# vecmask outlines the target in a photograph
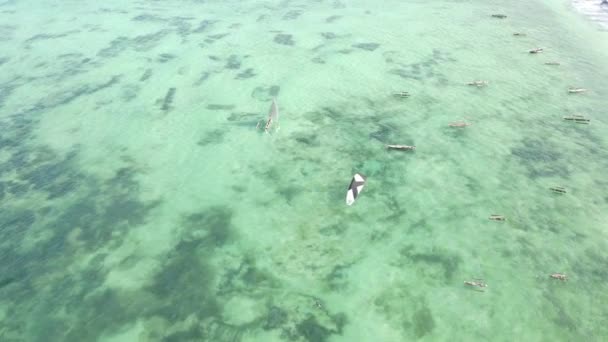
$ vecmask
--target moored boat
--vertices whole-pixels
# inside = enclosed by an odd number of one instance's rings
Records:
[[[568,92],[571,93],[583,93],[587,91],[587,89],[583,88],[574,88],[572,87],[568,89]]]
[[[389,149],[400,150],[415,150],[416,147],[415,146],[403,145],[389,145],[391,144],[385,146]]]

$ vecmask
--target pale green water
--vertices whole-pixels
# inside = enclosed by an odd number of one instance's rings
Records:
[[[608,80],[608,35],[561,1],[382,1],[351,1],[141,1],[126,5],[124,1],[0,2],[0,341],[449,341],[600,341],[608,338],[608,222]],[[264,119],[274,95],[281,109],[281,129],[273,135],[255,131],[256,121]],[[353,207],[344,205],[346,187],[355,171],[368,175],[368,184]],[[463,281],[481,277],[489,284],[484,293],[464,287]],[[384,143],[417,145],[414,153],[386,152]],[[590,125],[575,125],[561,119],[575,112],[591,117]],[[448,122],[466,119],[474,124],[466,129],[449,129]],[[463,84],[474,79],[489,80],[489,87],[477,89]],[[587,94],[567,95],[568,86],[588,87]],[[567,283],[548,278],[553,271],[568,274]],[[560,184],[569,192],[559,197],[547,189]],[[390,94],[405,89],[413,96],[398,100]],[[487,220],[494,213],[507,216],[506,223]],[[528,49],[544,47],[545,53],[530,56]],[[491,13],[506,13],[508,19],[492,19]],[[548,61],[561,61],[561,66],[543,65]]]

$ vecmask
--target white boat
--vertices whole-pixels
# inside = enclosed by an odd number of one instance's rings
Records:
[[[400,150],[415,150],[415,146],[403,145],[387,145],[385,146],[389,149]]]
[[[587,89],[581,88],[569,88],[568,91],[570,93],[582,93],[587,91]]]

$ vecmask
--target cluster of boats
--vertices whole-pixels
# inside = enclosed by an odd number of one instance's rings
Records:
[[[580,114],[574,114],[572,115],[563,117],[564,120],[582,124],[588,124],[591,120]],[[475,288],[479,291],[483,292],[487,285],[482,279],[475,279],[468,281],[464,281],[464,284]],[[562,273],[553,273],[548,276],[555,280],[566,281],[568,276]],[[564,187],[557,186],[549,188],[554,193],[562,195],[567,193],[567,191]],[[584,88],[569,87],[568,92],[570,94],[584,93],[588,90]],[[488,81],[480,81],[476,80],[468,83],[467,84],[471,86],[482,87],[487,85]],[[506,219],[503,215],[493,214],[488,219],[495,221],[506,221]],[[539,47],[529,50],[529,54],[537,54],[542,52],[545,50]],[[508,18],[503,14],[492,14],[492,17],[502,19]],[[546,65],[560,66],[559,62],[552,61],[543,63]],[[464,123],[454,123],[449,126],[458,127],[462,127]],[[513,34],[515,36],[527,36],[523,33],[518,32]]]
[[[346,204],[350,206],[355,202],[365,185],[367,177],[362,174],[356,173],[351,180],[346,193]],[[268,134],[275,126],[278,131],[279,115],[279,110],[275,99],[273,98],[266,122],[259,121],[255,129],[262,128]],[[579,114],[563,117],[564,120],[582,124],[588,124],[591,120]],[[384,146],[389,150],[406,151],[414,151],[416,146],[396,144],[388,144]],[[474,280],[464,282],[465,285],[474,287],[481,291],[488,286],[482,279],[472,279]],[[489,82],[484,80],[474,80],[465,84],[479,88],[488,86]],[[472,124],[463,120],[449,123],[449,127],[463,128]],[[559,186],[549,188],[551,191],[557,194],[567,194],[566,188]],[[492,214],[488,218],[493,221],[506,221],[506,217],[499,214]],[[572,87],[568,89],[568,93],[572,94],[583,93],[587,91],[585,88],[576,88]],[[567,278],[565,274],[559,273],[554,273],[549,276],[554,279],[565,281]],[[392,94],[396,97],[401,98],[407,98],[411,96],[409,92],[403,91]],[[539,47],[529,50],[529,54],[538,54],[545,50]],[[504,19],[508,17],[503,14],[491,14],[493,18]],[[559,66],[560,62],[551,61],[543,64]],[[512,34],[515,36],[527,36],[524,33],[519,32]]]

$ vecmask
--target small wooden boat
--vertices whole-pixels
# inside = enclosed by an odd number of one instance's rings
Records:
[[[487,285],[483,279],[474,279],[470,281],[464,281],[464,284],[471,287],[477,287],[476,291],[484,292],[485,290],[483,289],[487,287]]]
[[[483,287],[487,287],[487,285],[484,281],[483,283],[483,279],[474,279],[470,281],[464,281],[464,284],[470,286]]]
[[[550,275],[551,278],[559,280],[565,281],[567,280],[567,276],[565,274],[559,273],[554,273]]]
[[[587,91],[587,89],[581,88],[569,88],[568,91],[570,93],[583,93]]]
[[[567,193],[566,192],[566,189],[562,187],[558,186],[559,187],[551,187],[550,190],[556,193],[563,194]]]
[[[490,215],[489,219],[491,220],[498,221],[506,221],[506,218],[504,216],[495,214],[491,214],[493,215]]]
[[[496,18],[503,19],[507,18],[507,15],[503,14],[492,14],[491,17]]]
[[[512,34],[514,35],[512,36],[520,36],[518,37],[526,36],[526,34],[524,33],[517,32]]]
[[[392,94],[396,97],[405,98],[406,98],[410,96],[411,95],[407,92],[403,91],[400,92]]]
[[[548,65],[558,66],[561,64],[558,62],[552,61],[550,62],[546,62],[543,64]]]
[[[587,124],[591,121],[585,117],[581,115],[576,114],[574,115],[563,117],[564,120],[568,121],[572,121],[576,123]]]
[[[404,151],[411,150],[415,150],[416,147],[415,146],[403,145],[386,145],[387,149],[400,150]]]
[[[460,128],[466,127],[472,124],[469,123],[460,121],[461,122],[453,122],[448,125],[451,127],[462,127]]]
[[[536,48],[528,51],[530,52],[528,53],[532,54],[536,54],[542,52],[543,52],[543,48]]]
[[[467,85],[471,86],[482,87],[488,85],[488,81],[480,80],[473,80],[475,81],[468,82]]]

